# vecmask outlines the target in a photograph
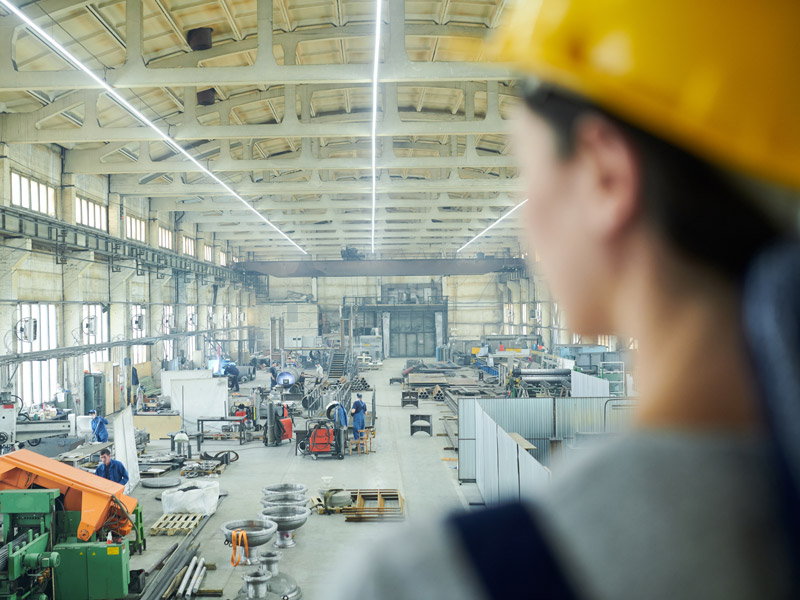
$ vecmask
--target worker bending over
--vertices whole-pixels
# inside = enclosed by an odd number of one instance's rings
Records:
[[[92,417],[91,424],[92,433],[91,442],[104,442],[108,441],[108,433],[106,427],[108,422],[104,417],[97,414],[95,409],[91,409],[88,416]]]
[[[233,392],[240,392],[239,381],[239,370],[233,363],[229,363],[225,365],[223,370],[223,374],[226,375],[231,383]]]
[[[97,467],[95,473],[96,475],[123,485],[127,484],[129,480],[129,476],[125,467],[120,461],[111,458],[110,449],[104,448],[100,453],[101,462]]]

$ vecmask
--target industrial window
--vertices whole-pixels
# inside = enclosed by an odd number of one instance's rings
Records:
[[[227,266],[227,256],[225,252],[224,251],[220,251],[219,258],[219,264],[222,266]]]
[[[235,256],[232,258],[232,262],[234,263],[238,263],[239,262],[239,258]]]
[[[22,354],[46,350],[52,350],[58,347],[56,313],[56,306],[52,304],[39,304],[19,303],[17,309],[17,320],[15,331],[18,342],[18,352]],[[16,380],[17,394],[22,398],[25,405],[39,404],[50,401],[58,389],[57,361],[54,357],[44,360],[23,360],[19,365]]]
[[[186,331],[191,332],[197,331],[197,326],[198,318],[197,307],[191,305],[186,307],[187,322]],[[197,336],[188,336],[187,341],[187,351],[188,355],[187,358],[191,359],[194,353],[197,349]]]
[[[195,257],[195,239],[188,237],[183,237],[183,253],[190,256]]]
[[[504,329],[503,333],[509,335],[514,333],[513,318],[514,314],[513,309],[513,304],[509,303],[504,303],[503,307],[503,318],[504,324],[503,329]]]
[[[131,335],[132,339],[140,339],[146,337],[146,307],[139,305],[131,305]],[[143,345],[132,346],[132,355],[131,357],[133,364],[143,363],[147,361],[147,346]]]
[[[55,216],[55,188],[46,184],[37,181],[12,171],[11,176],[11,195],[12,205],[17,206],[53,216]]]
[[[213,262],[213,246],[206,244],[204,247],[204,259],[209,262]]]
[[[107,207],[98,203],[82,198],[76,198],[75,207],[75,223],[104,231],[108,231],[108,211]]]
[[[575,344],[581,344],[582,342],[582,338],[581,334],[573,333],[572,336],[572,343]]]
[[[173,326],[174,310],[173,306],[164,304],[162,312],[162,335],[169,335]],[[172,360],[174,357],[174,340],[170,339],[166,339],[162,341],[163,353],[163,358],[166,360]]]
[[[215,311],[213,306],[207,306],[207,315],[208,329],[214,329],[216,324]]]
[[[144,243],[146,240],[146,232],[145,234],[146,226],[144,220],[126,215],[125,220],[126,238]]]
[[[605,347],[610,348],[610,340],[609,335],[598,335],[597,338],[597,344],[603,346],[607,346]]]
[[[103,311],[103,304],[85,304],[83,307],[83,316],[81,324],[82,342],[85,345],[105,343],[110,341],[109,330],[108,310]],[[103,349],[101,350],[93,351],[84,355],[84,371],[92,372],[92,364],[96,363],[109,361],[109,349]]]
[[[159,226],[158,231],[159,240],[158,243],[159,247],[164,248],[169,250],[173,250],[173,232],[168,229]]]

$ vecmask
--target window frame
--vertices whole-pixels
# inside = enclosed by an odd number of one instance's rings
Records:
[[[125,234],[126,238],[137,242],[146,243],[146,220],[141,218],[130,215],[125,215],[124,219],[125,221]]]
[[[75,222],[79,225],[99,230],[107,233],[109,229],[108,224],[108,206],[92,199],[81,196],[76,196],[75,201]]]
[[[15,170],[11,170],[11,205],[20,208],[47,215],[52,217],[56,217],[56,186],[52,185],[32,176],[22,174],[21,172]],[[41,210],[43,198],[46,198],[45,206],[45,210]],[[33,206],[35,196],[36,207]]]
[[[54,357],[46,360],[23,360],[19,363],[15,384],[16,392],[22,399],[23,405],[30,406],[50,402],[59,388],[58,360]],[[58,314],[56,304],[52,303],[24,302],[18,302],[16,312],[17,324],[26,318],[35,318],[37,322],[37,338],[31,342],[27,342],[17,339],[17,350],[20,355],[43,350],[53,350],[59,347],[58,332]]]

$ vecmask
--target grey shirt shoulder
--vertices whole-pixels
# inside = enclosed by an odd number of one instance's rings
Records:
[[[789,568],[780,530],[780,520],[765,443],[749,436],[650,432],[629,435],[595,451],[556,478],[542,496],[530,500],[530,509],[544,537],[574,588],[586,600],[656,600],[682,598],[741,600],[756,598],[767,600],[787,597]],[[348,585],[336,598],[361,600],[485,600],[485,595],[455,534],[444,522],[429,527],[417,528],[386,542],[365,557],[369,575],[357,585]],[[487,551],[503,552],[503,539],[487,540]],[[536,598],[536,582],[531,582],[532,598]]]
[[[785,598],[789,568],[780,525],[780,515],[766,441],[753,435],[662,432],[641,432],[621,438],[573,468],[533,505],[540,525],[560,561],[587,598],[646,599],[700,598],[733,600]]]

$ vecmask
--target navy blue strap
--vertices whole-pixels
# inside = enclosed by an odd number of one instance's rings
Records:
[[[560,566],[536,525],[529,510],[519,504],[510,504],[477,512],[453,516],[449,524],[454,527],[463,543],[465,552],[468,556],[489,599],[535,598],[554,600],[576,600],[576,596],[567,582]]]
[[[773,248],[763,253],[752,264],[745,282],[743,297],[743,312],[746,337],[764,402],[764,410],[775,452],[774,461],[779,478],[784,526],[795,567],[795,588],[800,592],[800,518],[797,508],[800,503],[800,436],[796,433],[800,418],[800,244],[788,243]]]

